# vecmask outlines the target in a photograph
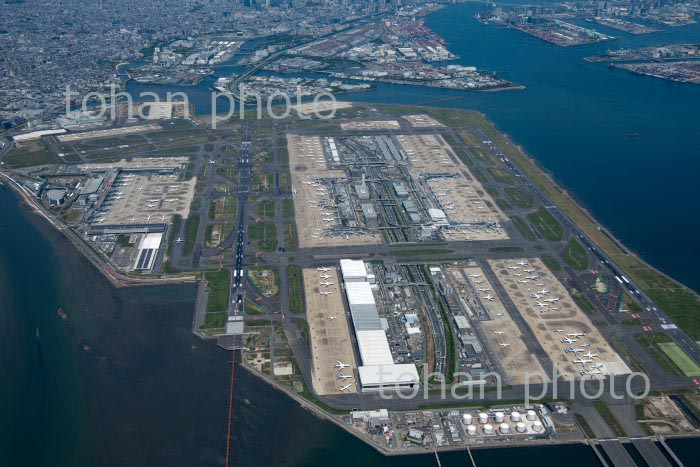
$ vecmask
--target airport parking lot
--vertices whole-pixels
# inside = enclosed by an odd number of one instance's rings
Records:
[[[627,374],[631,371],[593,324],[590,319],[573,300],[565,287],[537,257],[520,260],[487,260],[499,281],[517,307],[526,322],[557,369],[558,374],[581,379],[581,370],[604,374]],[[577,352],[565,352],[567,348],[576,349]],[[577,337],[568,334],[583,333],[584,335]],[[595,357],[586,357],[586,353],[596,355]],[[573,362],[582,360],[588,363],[584,364]],[[561,342],[562,339],[571,339],[571,342]]]
[[[354,382],[357,366],[351,339],[350,324],[345,312],[342,295],[339,286],[337,270],[333,267],[324,272],[313,268],[303,269],[303,276],[305,287],[305,296],[312,355],[312,382],[315,393],[320,395],[337,394],[343,393],[339,387],[353,383],[345,392],[354,393],[358,391]],[[332,366],[339,361],[350,366],[341,370]],[[336,378],[340,374],[354,377],[345,380]],[[333,283],[326,287],[320,283]],[[323,295],[319,292],[332,292],[327,295]]]

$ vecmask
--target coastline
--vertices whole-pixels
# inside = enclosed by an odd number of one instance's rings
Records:
[[[0,179],[16,193],[27,208],[27,212],[36,214],[47,222],[56,230],[62,233],[75,247],[85,257],[92,263],[99,272],[103,274],[115,288],[141,286],[181,284],[194,283],[197,279],[195,275],[176,276],[168,275],[157,278],[142,279],[125,275],[115,269],[79,236],[61,221],[49,215],[36,201],[33,195],[29,193],[9,175],[0,170]]]

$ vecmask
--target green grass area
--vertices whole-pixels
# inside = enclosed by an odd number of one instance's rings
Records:
[[[249,239],[262,251],[267,252],[274,252],[277,248],[277,237],[276,224],[269,222],[249,223],[248,232]]]
[[[205,272],[204,276],[210,290],[207,305],[207,313],[213,312],[224,311],[228,310],[230,283],[230,270],[226,269],[222,269],[218,271],[211,271]]]
[[[190,254],[193,252],[196,245],[197,236],[200,222],[200,218],[198,214],[194,214],[189,216],[186,222],[185,227],[185,240],[184,244],[183,249],[184,254]]]
[[[636,335],[635,338],[640,345],[652,356],[664,371],[671,375],[684,376],[683,372],[670,357],[670,356],[663,351],[660,346],[664,344],[672,343],[672,339],[669,336],[662,332],[643,332]]]
[[[573,269],[580,270],[584,270],[588,268],[589,264],[589,257],[586,251],[575,238],[571,238],[566,249],[562,255],[563,260]]]
[[[246,298],[245,308],[244,309],[246,315],[253,316],[260,316],[265,314],[264,310],[254,301]]]
[[[612,413],[607,405],[603,401],[599,400],[595,400],[594,405],[596,409],[600,414],[606,423],[617,437],[623,437],[627,436],[624,430]]]
[[[504,192],[511,200],[516,206],[523,209],[527,209],[532,208],[533,204],[533,199],[532,195],[524,191],[514,187],[505,187],[503,190]]]
[[[585,312],[589,314],[596,313],[598,311],[594,304],[586,297],[579,291],[577,291],[571,295],[575,303]]]
[[[467,166],[473,166],[474,162],[466,153],[460,146],[460,143],[456,141],[451,135],[447,134],[442,135],[445,140],[451,147],[459,159]]]
[[[254,176],[250,184],[250,191],[271,191],[275,186],[275,175],[271,173],[264,173],[259,175]]]
[[[493,247],[489,248],[489,251],[495,253],[500,253],[519,252],[524,252],[524,249],[520,247],[514,246],[504,246],[502,247]]]
[[[500,195],[500,191],[496,187],[492,186],[488,185],[490,186],[485,186],[484,188],[487,193],[494,198],[498,197]]]
[[[202,198],[200,197],[195,197],[192,202],[190,208],[192,211],[196,211],[200,209],[202,205]]]
[[[258,205],[257,211],[259,216],[263,218],[267,218],[267,219],[275,217],[275,205],[274,201],[270,200],[261,200]]]
[[[294,219],[295,218],[295,214],[294,201],[291,199],[284,199],[283,202],[283,216],[286,218],[290,219]]]
[[[291,177],[289,172],[281,172],[279,175],[280,185],[280,189],[283,190],[289,190],[291,187]]]
[[[205,313],[205,322],[201,325],[200,329],[221,329],[225,328],[226,322],[227,312],[214,312],[212,313]]]
[[[510,216],[513,223],[521,234],[523,235],[523,237],[530,241],[537,241],[537,237],[526,222],[520,217],[515,215]]]
[[[595,435],[593,431],[588,423],[582,415],[577,413],[574,413],[576,420],[584,432],[586,437],[589,439],[594,439]]]
[[[305,312],[305,304],[303,279],[301,267],[294,265],[289,265],[287,268],[289,301],[289,305],[291,313],[301,313]]]
[[[512,208],[512,207],[509,202],[504,199],[500,198],[497,198],[495,201],[501,210],[507,210]]]
[[[308,324],[305,320],[301,319],[294,319],[295,326],[300,334],[301,338],[305,345],[309,345],[310,340]]]
[[[59,157],[52,155],[42,140],[24,142],[19,145],[15,144],[1,159],[5,166],[10,167],[21,167],[46,164],[56,164],[61,162]]]
[[[298,249],[298,237],[296,225],[295,223],[285,223],[284,226],[285,250],[290,251],[294,251]]]
[[[657,343],[658,346],[671,360],[680,370],[684,374],[689,377],[700,376],[700,366],[695,362],[674,342]]]
[[[470,171],[476,180],[482,183],[487,183],[488,179],[484,173],[479,169],[475,168],[469,168]]]
[[[528,219],[531,223],[540,233],[545,239],[552,241],[560,241],[563,237],[563,227],[545,207],[542,207],[535,212],[528,215]]]
[[[513,185],[517,184],[517,180],[511,175],[504,170],[503,169],[490,167],[487,170],[494,181],[500,183],[509,185]]]
[[[211,220],[220,221],[227,221],[234,222],[237,210],[236,199],[232,197],[226,196],[224,197],[217,197],[211,201],[208,215]]]
[[[543,262],[550,270],[555,271],[559,271],[561,270],[561,266],[558,260],[555,258],[549,255],[541,255],[541,259]]]

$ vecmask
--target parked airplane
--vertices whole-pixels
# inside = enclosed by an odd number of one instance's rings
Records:
[[[175,242],[176,244],[180,244],[184,243],[184,239],[181,238],[183,237],[179,237],[177,238],[176,238]]]
[[[598,354],[594,354],[589,351],[584,357],[589,358],[595,358],[599,356]]]
[[[519,280],[516,282],[523,284],[530,283],[530,280]]]
[[[538,301],[534,303],[533,306],[541,308],[547,307],[548,305],[549,304],[541,303]]]
[[[586,359],[579,359],[581,358],[573,360],[572,361],[573,363],[578,364],[586,365],[592,362],[594,360]]]
[[[562,338],[561,341],[562,343],[566,343],[571,344],[577,341],[574,339],[566,338]]]
[[[533,268],[530,268],[522,270],[527,273],[535,272],[535,269]]]
[[[553,303],[558,301],[561,299],[558,297],[554,297],[556,298],[545,299],[546,302]]]
[[[332,316],[328,316],[327,319],[330,320],[335,320],[337,317],[334,315],[330,315]]]
[[[504,315],[503,313],[502,313],[498,313],[494,315],[498,318],[505,316]]]
[[[211,160],[211,159],[207,162],[210,164],[215,164],[216,162],[215,160]]]
[[[496,297],[497,296],[493,296],[489,294],[483,297],[482,298],[489,301],[494,301]]]
[[[481,277],[481,274],[470,274],[469,277],[472,278],[477,278]]]
[[[545,295],[549,295],[551,292],[545,288],[541,289],[543,290],[536,292],[539,294]]]
[[[480,292],[484,292],[485,293],[490,291],[492,289],[488,288],[482,288],[478,289]]]
[[[326,296],[331,294],[334,292],[332,291],[319,291],[320,295]]]
[[[521,268],[518,266],[508,266],[508,269],[515,270],[517,270]]]
[[[334,283],[326,281],[322,282],[321,281],[320,285],[323,286],[327,287],[333,285]]]
[[[498,335],[502,335],[505,333],[502,331],[495,331],[495,334]]]
[[[559,333],[563,332],[563,329],[561,329],[557,328],[556,330],[555,328],[555,332]]]
[[[529,263],[526,261],[523,260],[517,263],[516,264],[520,266],[527,266]]]
[[[572,337],[577,338],[585,336],[585,333],[581,332],[573,332],[566,335]]]
[[[318,267],[317,270],[323,272],[329,271],[330,269],[331,268],[322,267]]]
[[[319,277],[323,279],[328,279],[332,276],[325,274],[320,274],[320,276]]]
[[[349,390],[349,389],[354,383],[350,382],[352,383],[350,383],[346,385],[341,386],[340,389],[343,392]]]
[[[592,365],[591,368],[594,369],[602,369],[604,366],[604,364],[598,364],[596,365]]]
[[[341,374],[336,376],[336,379],[340,380],[351,379],[354,377],[350,375],[345,375]]]
[[[504,347],[508,347],[511,345],[508,343],[499,343],[499,346],[503,347],[506,348]]]
[[[349,364],[345,364],[340,361],[338,361],[332,365],[332,367],[340,370],[351,366]]]

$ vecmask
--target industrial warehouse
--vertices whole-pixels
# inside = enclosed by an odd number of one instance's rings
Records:
[[[419,377],[414,364],[395,364],[386,335],[381,323],[372,290],[372,283],[374,283],[374,274],[368,272],[365,263],[360,260],[342,259],[340,263],[341,273],[362,363],[358,368],[360,383],[363,392],[391,389],[413,388],[419,384]]]

